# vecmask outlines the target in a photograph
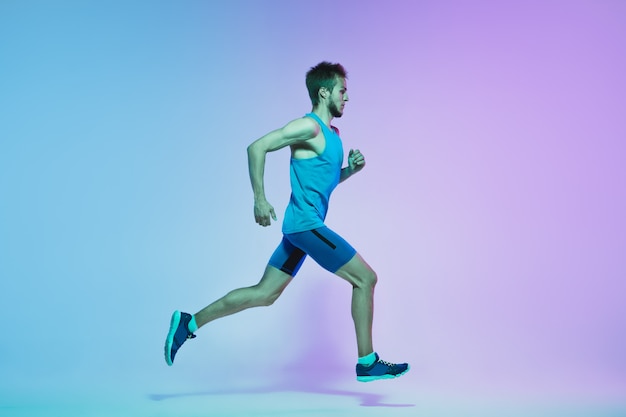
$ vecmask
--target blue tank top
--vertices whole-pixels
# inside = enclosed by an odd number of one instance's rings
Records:
[[[320,125],[326,142],[324,150],[321,154],[313,158],[301,159],[291,158],[290,167],[291,197],[285,213],[282,230],[286,234],[302,232],[324,226],[324,222],[328,209],[330,195],[339,182],[343,159],[343,149],[341,139],[335,131],[328,128],[316,114],[308,113],[304,117],[311,117]]]

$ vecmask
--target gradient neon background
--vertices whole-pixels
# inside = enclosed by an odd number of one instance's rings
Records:
[[[120,415],[169,415],[156,397],[221,389],[235,394],[247,387],[299,388],[321,394],[333,384],[358,392],[402,393],[396,401],[417,406],[382,410],[387,415],[419,415],[419,404],[432,404],[441,415],[468,415],[468,409],[436,405],[511,400],[515,410],[533,401],[568,407],[568,415],[623,415],[626,398],[626,1],[321,1],[313,3],[282,1],[183,1],[36,2],[4,0],[0,2],[0,358],[1,415],[42,415],[51,410],[88,415],[107,415],[105,403]],[[356,349],[349,311],[350,287],[309,261],[275,306],[242,313],[205,327],[169,369],[162,359],[162,345],[172,309],[194,312],[231,289],[255,283],[280,237],[280,225],[263,230],[254,223],[245,149],[251,141],[310,110],[303,74],[320,60],[340,61],[348,70],[350,99],[343,118],[336,120],[346,147],[362,149],[368,168],[335,190],[327,224],[345,236],[379,273],[374,343],[386,360],[411,362],[413,371],[390,386],[352,385]],[[287,151],[270,155],[265,175],[268,198],[281,216],[289,196]],[[238,412],[231,403],[219,415]],[[586,414],[580,404],[600,407]]]

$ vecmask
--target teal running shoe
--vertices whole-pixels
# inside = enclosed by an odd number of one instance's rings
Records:
[[[197,336],[188,330],[188,325],[192,317],[190,314],[178,311],[175,311],[172,316],[169,331],[166,340],[164,350],[166,363],[170,366],[172,366],[176,354],[185,341],[196,337]]]
[[[356,365],[357,380],[360,382],[370,382],[375,380],[396,378],[403,375],[409,371],[410,367],[407,363],[395,364],[380,360],[378,354],[376,354],[376,360],[371,366],[366,366],[359,364]]]

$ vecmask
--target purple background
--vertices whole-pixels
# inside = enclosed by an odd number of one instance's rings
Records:
[[[146,391],[168,391],[170,380],[234,387],[260,381],[281,384],[306,377],[321,381],[352,379],[356,350],[349,311],[350,287],[309,261],[275,306],[242,313],[207,326],[183,351],[172,369],[163,364],[162,345],[172,309],[194,312],[234,287],[255,284],[280,237],[279,224],[265,230],[254,224],[245,148],[253,140],[310,110],[303,74],[320,60],[340,61],[348,70],[350,99],[343,118],[336,120],[346,148],[359,148],[367,158],[367,168],[335,191],[327,224],[345,236],[378,272],[374,345],[385,359],[413,363],[405,385],[446,395],[534,395],[575,402],[587,399],[624,400],[626,389],[626,164],[626,24],[626,1],[479,1],[291,2],[287,1],[179,2],[1,2],[0,11],[0,324],[4,334],[0,357],[4,393],[50,386],[110,387],[124,382]],[[287,150],[269,156],[265,188],[281,219],[289,195]]]

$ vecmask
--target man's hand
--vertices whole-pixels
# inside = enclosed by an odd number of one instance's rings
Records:
[[[271,225],[270,216],[275,222],[277,219],[273,206],[263,199],[258,201],[255,200],[254,209],[255,221],[260,225],[265,227]]]
[[[350,149],[348,157],[348,164],[351,171],[355,173],[361,170],[365,165],[365,161],[364,157],[358,149],[354,150]]]
[[[344,181],[350,177],[364,168],[365,164],[365,159],[361,153],[357,148],[356,150],[350,149],[348,156],[348,166],[343,168],[342,169],[340,175],[340,182]]]

